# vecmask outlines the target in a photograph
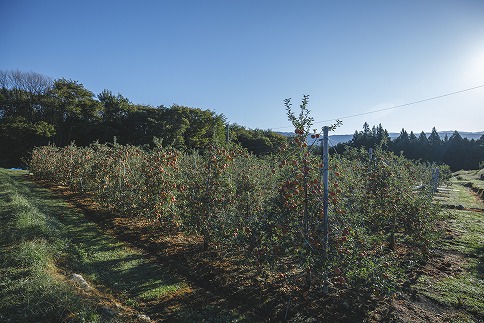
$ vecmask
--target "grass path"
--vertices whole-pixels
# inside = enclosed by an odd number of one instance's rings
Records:
[[[484,322],[484,203],[468,186],[469,179],[477,180],[478,172],[474,171],[468,172],[461,171],[452,178],[450,186],[442,189],[437,193],[436,199],[450,208],[443,211],[446,218],[443,224],[444,233],[437,247],[434,251],[434,256],[416,276],[412,288],[411,297],[393,303],[396,317],[412,318],[412,321],[453,322]]]
[[[0,170],[0,232],[1,250],[0,273],[0,321],[14,322],[29,321],[52,321],[127,322],[144,320],[137,311],[127,305],[131,297],[143,297],[143,292],[158,288],[173,289],[177,284],[163,279],[155,281],[143,280],[152,284],[149,288],[137,284],[136,275],[151,270],[151,274],[157,274],[154,267],[142,258],[141,254],[127,248],[113,239],[106,236],[63,201],[52,196],[49,191],[39,188],[27,181],[25,172]],[[70,279],[73,273],[80,274],[87,279],[92,288],[84,289]],[[111,295],[110,290],[124,293],[124,305]]]
[[[164,320],[157,313],[165,312],[150,305],[152,301],[162,298],[168,298],[172,295],[189,294],[193,292],[188,283],[169,268],[158,263],[147,254],[128,245],[107,234],[95,224],[87,219],[82,213],[48,191],[33,184],[28,180],[26,172],[0,169],[0,241],[1,245],[0,264],[0,321],[10,322],[33,321],[53,321],[124,322],[143,321],[147,318],[141,315],[146,312],[153,320]],[[236,321],[242,317],[227,310],[209,314],[215,319]],[[84,290],[69,280],[73,273],[81,274],[93,288]],[[192,313],[193,309],[186,309],[173,318],[182,321],[190,321],[200,313]]]

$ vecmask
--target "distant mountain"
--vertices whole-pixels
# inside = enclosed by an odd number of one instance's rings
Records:
[[[353,137],[352,133],[351,135],[329,135],[330,146],[331,145],[337,145],[338,143],[342,143],[350,141]],[[291,137],[295,135],[294,133],[290,132],[276,132],[283,135],[287,137]],[[312,139],[310,134],[307,137],[307,143],[311,143],[316,139]]]
[[[461,137],[466,138],[470,140],[474,139],[476,140],[480,139],[483,134],[484,136],[484,131],[478,132],[464,132],[458,131],[461,136]],[[454,132],[455,131],[439,131],[439,136],[443,139],[445,138],[445,134],[446,135],[450,138]],[[428,132],[427,135],[428,137]]]
[[[329,137],[330,145],[334,146],[340,143],[344,143],[348,142],[353,139],[353,134],[349,134],[345,135],[330,135]],[[480,139],[483,134],[484,136],[484,131],[478,132],[470,132],[458,131],[461,136],[470,140],[474,139],[476,140]],[[438,131],[439,135],[443,140],[447,134],[449,139],[455,131]],[[287,137],[294,136],[294,133],[288,132],[277,132]],[[401,133],[389,133],[389,135],[392,140],[398,137]],[[307,138],[307,142],[311,144],[314,140],[309,135]],[[414,134],[418,137],[420,133],[420,132]],[[430,135],[430,132],[426,133],[427,137]]]

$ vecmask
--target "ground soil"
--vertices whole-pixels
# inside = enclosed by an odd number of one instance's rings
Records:
[[[254,266],[248,266],[237,251],[217,250],[204,251],[201,239],[196,237],[187,237],[181,234],[162,234],[157,224],[143,220],[124,217],[110,213],[100,207],[88,197],[73,193],[65,187],[52,185],[46,182],[38,182],[66,200],[74,207],[79,209],[92,221],[98,224],[103,230],[134,247],[142,250],[160,264],[184,279],[190,287],[141,305],[144,312],[154,321],[175,321],[181,308],[202,309],[208,306],[217,309],[223,308],[241,314],[250,321],[337,322],[447,322],[453,318],[454,309],[435,302],[418,293],[413,287],[419,276],[424,275],[438,278],[442,275],[454,275],[460,273],[466,260],[462,254],[435,250],[431,252],[428,261],[418,270],[410,274],[408,283],[404,291],[397,293],[394,297],[381,299],[364,296],[369,294],[347,289],[339,290],[329,296],[324,296],[320,293],[308,293],[301,288],[286,285],[283,278],[273,277],[260,278],[254,271]],[[455,239],[459,234],[443,223],[444,239]]]
[[[408,288],[386,304],[386,308],[383,316],[377,317],[377,322],[381,319],[385,321],[404,322],[450,322],[454,316],[458,317],[458,311],[455,309],[436,302],[419,293],[414,286],[420,276],[424,275],[432,279],[436,279],[458,275],[463,271],[463,267],[467,263],[465,258],[461,253],[438,250],[434,250],[431,256],[424,266],[410,275]],[[448,229],[445,236],[449,239],[453,239],[458,234]]]

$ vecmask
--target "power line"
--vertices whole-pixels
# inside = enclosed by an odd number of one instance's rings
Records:
[[[341,120],[350,118],[360,116],[371,114],[388,110],[390,110],[404,107],[417,104],[428,101],[439,99],[445,97],[450,96],[469,91],[484,87],[484,84],[477,86],[457,91],[433,97],[407,103],[380,109],[362,113],[347,116],[319,121],[313,122],[313,124],[324,123],[332,121]],[[292,128],[292,126],[287,126],[283,127],[271,128],[271,129],[277,129]]]

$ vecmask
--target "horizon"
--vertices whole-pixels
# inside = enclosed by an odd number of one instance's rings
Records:
[[[122,95],[134,103],[156,107],[175,104],[212,111],[225,116],[230,124],[238,124],[251,129],[271,129],[275,131],[291,131],[292,126],[286,117],[283,100],[290,97],[295,111],[305,93],[309,95],[309,109],[318,128],[342,118],[343,124],[334,134],[351,134],[361,129],[365,121],[371,126],[380,124],[395,134],[402,129],[416,133],[430,129],[456,129],[460,132],[481,132],[484,116],[484,2],[476,0],[456,1],[445,0],[411,1],[400,3],[352,3],[309,1],[302,4],[288,1],[244,2],[227,3],[211,0],[201,3],[191,0],[179,1],[175,3],[148,1],[134,5],[128,2],[87,0],[81,4],[56,0],[36,1],[4,1],[0,5],[0,40],[4,48],[0,53],[0,70],[31,71],[51,77],[75,80],[97,95],[105,89]]]
[[[480,135],[484,134],[484,130],[480,131],[470,131],[450,130],[440,130],[436,129],[437,132],[441,137],[443,133],[444,134],[454,133],[456,131],[461,135],[464,134],[469,134]],[[355,132],[356,131],[360,132],[362,130],[354,129],[356,130],[351,133],[339,134],[334,134],[331,132],[329,132],[329,136],[353,136]],[[416,135],[420,134],[422,131],[426,134],[430,134],[433,130],[427,131],[423,130],[421,131],[417,131],[409,130],[405,129],[409,135],[412,132]],[[278,133],[288,134],[292,134],[294,132],[284,131],[274,131]],[[390,135],[399,135],[400,131],[398,132],[388,131],[389,136]],[[272,129],[267,129],[270,130]]]
[[[450,131],[442,131],[436,130],[440,138],[444,139],[446,135],[449,137],[456,131],[460,134],[462,138],[466,138],[469,140],[478,140],[484,135],[484,131],[472,132],[460,131],[456,130]],[[351,140],[355,132],[351,134],[334,134],[330,132],[329,134],[329,138],[334,140],[331,143],[332,146],[341,143],[346,143]],[[400,132],[388,132],[391,141],[395,139],[400,135]],[[289,132],[276,132],[286,136],[290,136],[295,133]],[[431,134],[431,131],[427,132],[424,131],[425,135],[428,136]],[[419,136],[421,132],[413,132],[415,136]],[[309,134],[306,139],[309,142],[314,139],[309,139]],[[413,131],[408,131],[406,130],[409,135]]]

